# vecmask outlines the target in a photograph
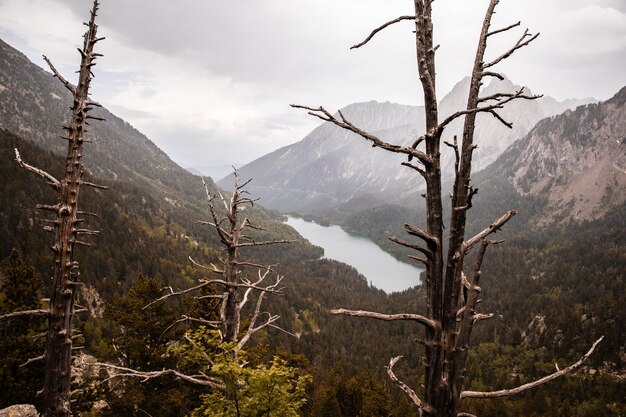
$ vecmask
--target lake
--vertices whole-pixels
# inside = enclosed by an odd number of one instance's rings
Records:
[[[400,261],[385,252],[378,246],[367,238],[350,234],[346,232],[338,226],[323,226],[313,222],[308,222],[303,219],[289,216],[286,222],[311,243],[324,249],[325,258],[332,259],[351,265],[369,281],[375,287],[383,290],[387,293],[401,291],[419,284],[419,275],[424,269],[408,263]]]

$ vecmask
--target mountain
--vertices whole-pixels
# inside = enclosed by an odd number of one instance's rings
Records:
[[[473,207],[468,216],[468,233],[477,232],[508,210],[514,209],[519,213],[506,225],[505,232],[509,235],[531,232],[551,227],[601,220],[608,214],[626,208],[626,116],[625,112],[626,88],[622,88],[613,98],[603,102],[588,104],[542,120],[522,138],[518,140],[487,167],[472,175],[472,184],[480,190],[473,200]],[[409,222],[420,224],[426,217],[423,201],[411,208],[394,202],[353,212],[345,217],[341,224],[347,230],[367,236],[384,249],[398,256],[405,256],[408,252],[387,240],[388,235],[403,235],[403,223]],[[619,220],[614,227],[623,227]],[[615,223],[617,217],[613,216],[611,221]],[[443,205],[450,204],[446,198]]]
[[[345,201],[358,197],[365,201],[381,203],[389,196],[404,192],[400,186],[407,183],[417,186],[415,176],[407,170],[397,172],[395,179],[387,174],[396,171],[402,158],[371,151],[369,144],[330,124],[325,123],[315,129],[302,141],[275,151],[241,168],[242,177],[253,177],[254,181],[251,190],[254,194],[260,195],[267,206],[285,211],[299,211],[304,210],[319,211],[330,206],[336,206]],[[413,140],[419,107],[372,102],[349,105],[343,109],[345,116],[355,123],[386,138],[390,137],[401,138],[403,143]],[[233,181],[228,177],[218,183],[223,185]]]
[[[125,121],[109,112],[105,107],[93,110],[94,115],[106,119],[105,122],[94,121],[85,139],[94,141],[85,149],[85,168],[98,178],[134,183],[148,190],[154,195],[174,201],[182,199],[181,193],[202,198],[203,192],[199,178],[195,177],[172,161],[168,156],[144,135]],[[53,75],[29,61],[25,55],[0,40],[0,126],[57,154],[65,154],[67,143],[59,138],[63,134],[62,126],[68,122],[70,114],[68,110],[71,104],[71,95]],[[94,82],[98,82],[97,76]]]
[[[240,168],[241,176],[255,178],[251,190],[262,197],[265,205],[284,211],[318,215],[333,219],[341,219],[350,213],[378,206],[390,202],[407,206],[415,204],[415,189],[422,187],[421,179],[408,169],[400,166],[404,157],[377,150],[370,150],[371,146],[359,136],[324,122],[299,142],[279,149]],[[513,129],[508,129],[491,115],[483,114],[478,115],[475,139],[478,145],[474,166],[479,169],[488,165],[512,143],[525,134],[541,119],[566,110],[569,106],[579,103],[574,100],[560,103],[550,97],[532,101],[521,100],[512,103],[500,112],[502,116],[513,123]],[[423,107],[371,101],[352,104],[342,109],[342,113],[354,124],[392,143],[410,145],[424,130]],[[440,112],[443,117],[463,108],[469,87],[469,78],[464,78],[440,101]],[[482,91],[485,96],[500,92],[512,92],[521,88],[507,79],[500,81],[495,79]],[[459,119],[451,124],[443,135],[447,141],[455,135],[461,136],[463,122]],[[454,153],[444,150],[442,162],[445,172],[451,173],[454,165]],[[232,181],[229,176],[217,182],[224,187]]]
[[[561,221],[586,221],[603,217],[608,211],[623,204],[626,199],[626,93],[626,86],[607,101],[577,107],[562,114],[541,120],[529,133],[504,152],[494,163],[474,178],[479,187],[486,189],[486,193],[497,192],[501,185],[492,190],[493,184],[504,179],[509,190],[514,189],[519,199],[542,199],[544,203],[535,207],[534,224],[543,225]]]

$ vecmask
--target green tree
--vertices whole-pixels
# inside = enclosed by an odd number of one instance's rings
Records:
[[[34,340],[34,335],[45,332],[45,321],[40,318],[26,315],[14,317],[0,321],[0,393],[0,408],[13,404],[22,403],[40,405],[35,392],[43,386],[43,367],[30,364],[23,366],[28,360],[41,356],[44,350],[42,339]],[[42,285],[41,277],[35,269],[24,264],[18,252],[14,249],[2,263],[0,277],[0,314],[41,308],[39,289]]]
[[[199,365],[207,370],[207,374],[223,382],[223,389],[214,389],[209,393],[201,396],[201,405],[192,413],[192,417],[250,417],[257,416],[280,417],[295,417],[300,415],[300,411],[306,402],[306,387],[311,378],[307,375],[301,375],[297,368],[289,366],[285,360],[275,356],[271,362],[255,364],[247,362],[250,358],[245,351],[236,348],[236,342],[222,342],[218,331],[202,329],[188,333],[186,343],[171,349],[179,358],[179,364],[184,368],[194,364]],[[232,354],[237,349],[237,355]]]
[[[170,327],[178,318],[177,310],[173,306],[162,303],[143,308],[160,295],[163,284],[153,279],[140,275],[125,296],[117,294],[113,297],[113,302],[108,305],[104,317],[117,327],[117,332],[112,339],[112,346],[117,351],[121,366],[142,370],[169,368],[175,365],[175,361],[168,351],[168,345],[181,336],[182,332]],[[144,382],[137,379],[125,379],[118,383],[112,384],[106,395],[107,408],[101,412],[101,416],[145,416],[146,414],[164,416],[187,416],[199,402],[193,400],[201,394],[193,387],[168,378],[161,378]]]

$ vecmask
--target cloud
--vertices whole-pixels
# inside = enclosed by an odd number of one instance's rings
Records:
[[[374,28],[395,17],[412,13],[412,3],[407,0],[314,0],[253,0],[224,2],[215,0],[108,0],[102,3],[98,20],[101,34],[108,38],[98,46],[105,55],[95,69],[94,96],[145,133],[184,167],[204,163],[242,163],[304,137],[318,122],[288,107],[289,103],[324,106],[332,110],[354,102],[374,100],[418,104],[422,102],[417,73],[411,22],[400,22],[376,36],[366,47],[350,51],[348,47],[362,40]],[[508,49],[526,27],[542,36],[530,47],[524,48],[499,68],[517,83],[560,99],[589,96],[606,99],[625,84],[625,8],[623,0],[527,0],[523,2],[501,2],[492,27],[502,27],[521,19],[521,29],[497,37],[489,46],[490,57]],[[77,62],[75,47],[80,44],[88,3],[83,0],[0,0],[0,34],[41,64],[40,54],[45,51],[65,74],[72,74]],[[434,3],[435,37],[439,44],[437,68],[439,93],[444,95],[455,83],[469,73],[487,2],[450,1]]]

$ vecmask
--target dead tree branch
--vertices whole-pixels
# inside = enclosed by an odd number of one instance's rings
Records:
[[[536,35],[532,35],[528,32],[527,28],[522,35],[518,40],[514,46],[504,53],[489,63],[483,65],[483,70],[493,66],[497,64],[503,60],[509,57],[517,50],[523,47],[528,45],[538,37],[540,33],[534,34]]]
[[[0,316],[0,320],[5,320],[13,318],[24,317],[48,317],[50,313],[50,310],[38,309],[29,310],[7,313]]]
[[[374,135],[355,126],[347,120],[339,110],[338,113],[340,116],[341,120],[339,120],[322,107],[315,108],[299,105],[291,104],[291,108],[296,108],[308,110],[308,114],[334,124],[342,128],[349,130],[370,141],[374,147],[379,147],[391,152],[405,154],[416,158],[426,166],[430,166],[431,162],[430,158],[423,152],[413,148],[396,145],[391,144],[383,141]]]
[[[421,315],[405,313],[403,314],[386,314],[360,310],[334,309],[329,312],[335,315],[346,315],[351,316],[371,318],[384,321],[415,321],[426,326],[434,330],[437,326],[435,322]]]
[[[19,152],[17,148],[14,149],[15,154],[15,158],[20,167],[24,168],[40,176],[45,179],[47,184],[51,186],[55,191],[59,191],[61,186],[60,182],[53,176],[45,171],[41,169],[35,167],[28,164],[23,161]]]
[[[356,49],[361,47],[368,43],[376,34],[389,26],[394,25],[392,24],[398,23],[404,20],[415,20],[416,16],[401,16],[397,18],[387,22],[373,30],[367,37],[364,41],[361,42],[350,47],[350,49]]]
[[[394,384],[404,391],[411,400],[419,409],[423,410],[425,407],[422,401],[412,389],[407,385],[403,382],[398,379],[393,371],[393,368],[398,361],[402,358],[402,356],[398,356],[391,359],[387,367],[385,367],[388,375]]]
[[[140,371],[133,369],[115,365],[97,362],[89,365],[93,366],[111,369],[115,371],[120,371],[120,373],[116,373],[105,381],[115,378],[121,378],[125,377],[140,378],[144,382],[149,380],[166,376],[173,376],[184,381],[197,385],[223,390],[226,388],[223,382],[217,379],[206,376],[201,374],[197,375],[187,375],[172,369],[167,369],[159,371]]]
[[[479,233],[462,244],[460,250],[463,253],[467,252],[475,244],[489,235],[496,232],[517,213],[515,210],[511,210],[499,218],[493,223],[485,229]]]
[[[564,369],[555,372],[547,376],[535,381],[527,383],[515,388],[489,392],[469,391],[463,391],[461,394],[461,398],[492,398],[510,396],[518,394],[542,385],[569,373],[573,372],[582,366],[594,351],[597,345],[603,340],[604,336],[603,336],[596,340],[587,353],[582,356],[580,360]]]
[[[54,77],[58,78],[65,87],[72,95],[76,95],[76,88],[68,81],[61,75],[52,63],[46,56],[47,55],[43,55],[43,59],[48,65],[52,72]]]

